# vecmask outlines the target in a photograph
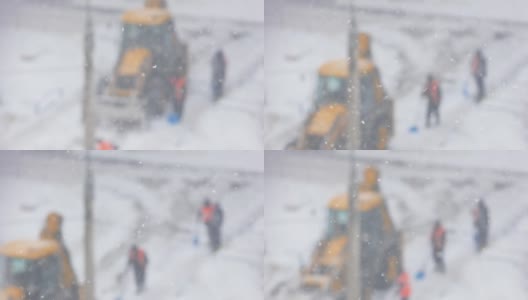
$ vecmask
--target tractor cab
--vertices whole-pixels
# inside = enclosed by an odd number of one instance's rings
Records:
[[[170,14],[164,10],[155,8],[149,8],[136,10],[126,12],[122,18],[122,36],[118,60],[114,70],[114,74],[110,87],[110,94],[113,96],[125,97],[140,96],[141,92],[146,84],[146,78],[150,77],[152,73],[160,72],[162,68],[166,68],[167,64],[162,62],[166,61],[175,39],[172,21]]]
[[[383,224],[383,220],[381,218],[382,199],[380,194],[368,191],[364,191],[359,194],[357,199],[359,207],[362,229],[362,233],[366,236],[371,236],[377,240],[381,239],[380,235],[381,227],[377,224]],[[348,227],[349,207],[348,203],[349,199],[347,194],[342,194],[335,197],[330,201],[328,208],[326,238],[331,239],[346,235]]]
[[[331,150],[346,149],[348,134],[348,104],[349,68],[347,59],[338,59],[325,62],[318,68],[316,89],[314,94],[313,109],[306,120],[304,129],[299,138],[291,143],[288,147],[295,149],[318,150]],[[371,58],[370,37],[362,32],[359,36],[358,51],[356,60],[357,74],[359,83],[360,101],[360,115],[362,123],[362,131],[361,135],[362,141],[361,149],[386,149],[389,137],[392,133],[392,103],[386,96],[378,70]]]
[[[346,61],[338,60],[333,60],[321,65],[318,71],[318,76],[315,94],[315,105],[318,107],[328,104],[336,103],[346,105],[348,95],[347,91],[348,85],[348,74]]]
[[[178,47],[177,37],[174,28],[174,24],[171,15],[167,10],[155,8],[147,8],[126,12],[122,18],[122,37],[120,55],[122,59],[120,65],[119,73],[131,75],[140,73],[142,66],[148,59],[152,60],[152,67],[156,66],[153,71],[160,67],[157,71],[168,71],[170,67],[177,69],[174,65],[170,65],[170,57],[177,57]]]
[[[60,248],[57,242],[48,240],[42,240],[40,241],[17,241],[6,244],[0,248],[0,299],[25,300],[39,299],[46,300],[65,299],[61,297],[61,264],[59,254]]]
[[[331,204],[328,210],[327,220],[326,239],[333,239],[337,237],[346,235],[347,231],[348,219],[348,211],[335,207],[336,203],[341,201],[345,201],[348,199],[340,199],[343,197],[338,197],[333,199]]]
[[[122,52],[127,50],[140,48],[149,50],[156,54],[163,52],[163,50],[169,50],[170,45],[175,37],[174,32],[174,25],[171,16],[168,11],[156,8],[148,8],[146,9],[140,9],[126,12],[122,18],[122,39],[121,48]]]
[[[155,116],[160,116],[171,110],[181,116],[186,95],[188,61],[186,44],[178,38],[173,19],[170,13],[165,7],[164,1],[147,1],[144,8],[126,11],[121,18],[122,25],[120,46],[117,61],[110,76],[100,82],[97,90],[100,97],[97,113],[101,123],[122,124],[138,123],[145,125]]]
[[[321,107],[327,105],[341,105],[346,106],[348,102],[348,82],[349,78],[348,65],[346,58],[339,60],[332,60],[325,63],[319,68],[318,73],[317,85],[315,95],[315,107]],[[383,100],[384,92],[380,85],[378,72],[374,64],[368,60],[358,59],[358,66],[362,113],[368,113],[376,103]]]
[[[337,60],[332,60],[322,64],[318,70],[318,77],[315,95],[315,102],[316,106],[319,106],[330,103],[346,104],[348,100],[348,92],[347,94],[349,75],[348,64],[348,60],[344,59]],[[369,63],[371,59],[371,55],[370,36],[364,33],[360,33],[358,39],[357,67],[360,83],[364,90],[368,80],[364,77],[373,72],[375,68],[373,63]],[[369,97],[361,97],[365,99]]]

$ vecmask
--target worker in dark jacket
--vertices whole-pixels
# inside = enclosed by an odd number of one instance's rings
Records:
[[[224,87],[226,75],[226,71],[227,63],[224,53],[222,49],[218,49],[215,53],[212,60],[212,82],[213,98],[215,101],[222,97],[224,93]]]
[[[221,246],[222,242],[222,236],[221,231],[224,219],[224,213],[222,208],[220,204],[215,202],[214,206],[212,224],[212,249],[213,251],[217,251]]]
[[[210,199],[206,198],[198,214],[198,216],[206,227],[209,239],[209,243],[210,247],[213,252],[217,251],[220,246],[220,227],[223,221],[223,212],[217,204],[213,204]]]
[[[427,100],[426,127],[430,127],[431,123],[431,117],[434,116],[436,120],[436,125],[440,125],[440,106],[442,98],[441,90],[439,81],[430,73],[427,77],[427,81],[422,94]]]
[[[144,250],[135,245],[133,245],[130,250],[129,253],[128,265],[132,266],[134,272],[136,285],[138,294],[142,292],[144,288],[146,276],[146,267],[148,263],[148,259],[146,254]]]
[[[486,93],[485,88],[485,82],[484,80],[487,74],[487,65],[486,60],[481,50],[477,49],[472,59],[471,66],[471,70],[477,86],[477,92],[476,101],[479,102],[484,98]]]
[[[435,268],[437,272],[445,272],[444,253],[446,238],[446,232],[443,226],[438,219],[433,226],[433,230],[431,236],[431,240],[433,257],[435,264],[436,268]]]
[[[478,201],[473,211],[473,222],[476,232],[475,237],[476,247],[478,252],[482,251],[486,247],[488,243],[489,235],[489,213],[488,208],[483,199],[481,197]]]

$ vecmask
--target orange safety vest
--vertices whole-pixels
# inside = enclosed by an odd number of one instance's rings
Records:
[[[144,251],[140,249],[138,249],[137,254],[137,260],[139,264],[139,265],[144,266],[146,263],[146,256]]]
[[[481,61],[479,57],[475,54],[472,61],[472,70],[473,74],[478,74],[480,71],[480,67]]]
[[[433,244],[434,242],[435,249],[439,249],[443,248],[444,244],[443,246],[445,231],[445,229],[441,226],[439,226],[433,233]]]
[[[97,144],[97,150],[115,150],[114,146],[109,142],[107,141],[102,141]]]
[[[142,267],[146,265],[146,256],[144,251],[138,248],[135,254],[133,251],[130,253],[130,257],[132,261],[136,261],[138,264],[138,265]]]
[[[437,80],[433,80],[431,83],[430,90],[432,100],[436,103],[440,102],[440,91],[439,84]]]
[[[403,298],[408,298],[411,296],[411,292],[410,281],[408,273],[405,272],[401,274],[398,279],[398,282],[400,286],[400,296]]]
[[[204,223],[208,223],[212,220],[214,212],[214,207],[211,205],[207,206],[204,206],[201,211],[202,220]]]
[[[184,88],[186,84],[186,78],[184,77],[180,77],[178,78],[173,78],[172,77],[171,82],[174,87],[175,96],[177,101],[179,101],[183,100]]]

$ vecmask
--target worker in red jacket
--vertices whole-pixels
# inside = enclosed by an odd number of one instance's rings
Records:
[[[441,272],[445,272],[444,253],[445,244],[446,240],[446,230],[438,219],[433,226],[433,230],[431,234],[431,240],[433,257],[436,267],[436,271]]]
[[[146,275],[146,267],[148,263],[148,259],[146,254],[143,249],[139,248],[137,245],[133,245],[130,250],[129,253],[128,265],[131,265],[133,268],[135,276],[135,280],[138,294],[142,292],[144,288]]]
[[[216,203],[212,203],[210,199],[206,198],[203,203],[203,204],[198,213],[198,216],[201,221],[206,227],[208,235],[209,241],[209,245],[212,252],[216,252],[220,248],[221,242],[221,234],[220,230],[223,222],[223,211],[220,205]]]
[[[429,74],[422,94],[427,100],[426,125],[426,127],[430,127],[431,123],[431,117],[433,116],[435,117],[436,125],[440,125],[440,107],[442,99],[442,94],[439,80],[435,78],[432,74]]]
[[[400,296],[402,300],[409,300],[411,295],[411,291],[410,278],[408,274],[403,269],[398,278],[399,292]]]

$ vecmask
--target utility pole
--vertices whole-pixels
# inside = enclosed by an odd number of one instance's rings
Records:
[[[93,241],[93,218],[94,186],[93,173],[91,163],[91,155],[90,151],[86,151],[85,161],[84,194],[84,202],[85,218],[84,222],[85,228],[84,227],[85,233],[84,247],[85,255],[85,284],[86,300],[95,300],[95,281],[94,264]]]
[[[94,191],[94,184],[92,167],[91,162],[91,151],[94,147],[94,128],[91,98],[92,88],[93,64],[93,51],[94,45],[93,26],[90,0],[86,0],[86,12],[84,46],[85,55],[84,76],[85,76],[83,102],[84,139],[85,159],[84,190],[83,194],[85,215],[84,222],[84,230],[85,238],[84,242],[85,262],[85,300],[95,300],[95,283],[93,241],[93,213]]]
[[[348,240],[346,272],[346,300],[369,300],[362,298],[361,265],[361,231],[360,212],[358,209],[358,190],[356,180],[356,167],[355,151],[349,150],[350,154],[349,187],[348,185],[349,208],[348,229],[347,240]]]
[[[350,14],[348,32],[348,72],[349,70],[348,86],[348,150],[360,150],[362,145],[361,140],[361,118],[360,87],[357,69],[357,55],[358,33],[355,12],[354,0],[350,0]]]
[[[93,66],[94,35],[93,30],[93,25],[90,0],[86,0],[86,8],[85,6],[86,14],[85,24],[84,43],[84,53],[85,55],[84,72],[83,108],[82,112],[84,127],[84,150],[92,150],[94,147],[94,123],[92,105],[92,98]]]
[[[346,300],[370,300],[368,299],[362,299],[361,264],[361,229],[360,214],[357,203],[358,195],[358,191],[356,183],[356,169],[355,150],[361,150],[361,123],[360,88],[357,69],[357,54],[358,34],[356,17],[355,12],[354,0],[350,0],[349,6],[350,14],[348,33],[348,68],[349,72],[348,93],[348,148],[350,152],[350,166],[348,194],[349,212],[347,241],[348,241],[347,249],[346,280]]]

